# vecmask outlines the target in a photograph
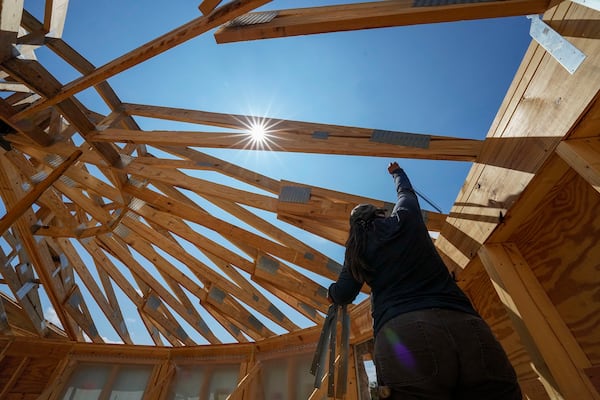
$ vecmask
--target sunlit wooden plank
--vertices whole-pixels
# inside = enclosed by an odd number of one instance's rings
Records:
[[[276,152],[291,152],[369,156],[462,161],[472,161],[478,156],[483,142],[479,140],[386,131],[364,130],[361,136],[350,137],[347,132],[339,136],[325,132],[326,135],[308,131],[279,131],[268,133],[264,143],[255,143],[249,133],[210,132],[190,131],[144,131],[117,129],[108,129],[91,135],[89,139],[95,142],[111,143],[116,142],[142,144],[157,146],[194,146],[208,148],[222,148],[248,150],[268,150]],[[420,143],[413,145],[415,141]]]
[[[545,12],[550,2],[546,0],[512,0],[473,2],[459,1],[444,5],[422,5],[412,0],[402,0],[398,1],[384,1],[271,11],[249,14],[246,18],[252,16],[265,22],[247,23],[241,18],[223,26],[214,34],[218,43],[302,35],[353,30],[445,22],[536,14]]]

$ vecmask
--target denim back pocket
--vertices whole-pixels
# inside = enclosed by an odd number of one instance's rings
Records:
[[[375,347],[375,361],[379,380],[387,385],[393,386],[395,385],[402,386],[421,383],[425,382],[438,374],[438,365],[430,339],[422,322],[416,321],[396,326],[388,323],[377,336]]]
[[[479,319],[474,319],[470,321],[471,327],[478,341],[480,349],[481,362],[483,367],[483,372],[487,377],[496,378],[516,379],[516,374],[504,350],[498,340],[496,339],[488,325],[483,321]]]

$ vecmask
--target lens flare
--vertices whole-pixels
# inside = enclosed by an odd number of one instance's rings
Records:
[[[396,358],[403,366],[410,369],[414,369],[416,365],[415,359],[408,348],[402,343],[395,332],[389,329],[385,329],[384,333],[389,343],[392,344]]]
[[[249,133],[253,142],[258,143],[263,143],[266,139],[267,133],[267,129],[266,124],[262,121],[251,121],[249,129]]]
[[[267,118],[262,117],[250,116],[251,117],[236,118],[240,125],[244,127],[244,133],[240,142],[244,144],[244,149],[261,150],[273,150],[279,147],[276,143],[277,130],[275,128],[279,121],[274,122]]]

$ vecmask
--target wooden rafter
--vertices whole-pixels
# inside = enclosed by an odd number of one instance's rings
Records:
[[[7,0],[0,5],[0,90],[14,92],[1,99],[0,197],[12,221],[6,230],[1,220],[0,283],[7,288],[0,297],[0,366],[9,365],[0,389],[0,397],[18,397],[14,390],[42,365],[54,383],[29,394],[50,400],[60,395],[67,378],[76,368],[76,360],[90,360],[99,353],[118,363],[133,355],[157,359],[146,397],[166,396],[178,362],[236,354],[241,379],[233,397],[247,398],[260,373],[260,360],[285,347],[313,347],[327,306],[326,285],[339,274],[340,264],[289,232],[290,224],[342,246],[348,233],[348,213],[356,204],[367,202],[390,209],[391,203],[263,175],[200,151],[197,147],[247,149],[248,126],[257,117],[165,107],[123,103],[106,80],[215,27],[218,42],[540,13],[552,6],[543,19],[587,55],[577,72],[568,75],[546,51],[533,42],[485,141],[267,118],[271,149],[289,152],[469,161],[475,162],[450,214],[423,212],[429,230],[441,232],[435,243],[463,288],[497,334],[517,370],[524,394],[535,399],[545,383],[552,397],[597,397],[593,375],[598,369],[597,310],[595,306],[598,209],[600,181],[598,129],[600,93],[597,11],[571,2],[532,0],[439,1],[436,6],[410,0],[380,1],[246,14],[269,1],[235,0],[221,6],[214,0],[200,1],[202,16],[97,68],[60,37],[68,0],[47,0],[43,22],[24,10],[22,0]],[[79,77],[63,86],[36,58],[33,48],[44,46],[79,72]],[[350,307],[354,343],[372,338],[369,301]],[[140,129],[137,117],[198,125],[189,131]],[[93,87],[108,108],[106,115],[90,110],[73,95]],[[79,159],[44,191],[37,182],[76,152]],[[154,345],[174,348],[135,348],[132,317],[145,326]],[[99,309],[124,344],[109,347],[93,312]],[[59,317],[60,329],[48,320],[46,296]],[[36,200],[17,205],[29,192],[39,190]],[[299,314],[317,326],[302,330]],[[243,21],[264,16],[264,22],[251,25]],[[244,185],[218,183],[225,176]],[[113,367],[108,380],[115,382],[119,367]],[[139,315],[126,315],[131,302]],[[36,352],[44,353],[45,364],[40,364]],[[220,337],[221,327],[232,337]],[[300,201],[289,194],[302,194]]]
[[[151,58],[212,29],[234,18],[269,2],[271,0],[234,0],[219,8],[208,15],[197,18],[170,32],[145,44],[138,48],[98,68],[82,77],[71,82],[46,99],[40,101],[18,114],[18,118],[24,118],[52,105],[59,103],[84,90],[100,83],[115,75]]]
[[[397,0],[295,9],[270,11],[249,14],[261,23],[245,23],[242,17],[220,28],[215,34],[216,42],[221,43],[331,32],[433,23],[536,14],[545,12],[550,2],[546,0],[504,0],[477,2],[459,1],[441,5],[427,5],[418,1],[406,0]]]
[[[287,132],[279,130],[268,134],[263,144],[254,143],[249,133],[233,133],[174,131],[145,131],[114,129],[107,129],[89,137],[93,142],[108,143],[120,142],[158,146],[194,146],[208,148],[224,148],[248,150],[268,150],[272,151],[372,156],[463,161],[473,161],[479,153],[482,142],[477,140],[425,135],[401,132],[371,130],[360,136],[349,135],[345,133],[338,136],[327,132],[305,131]],[[423,144],[412,145],[415,141]]]

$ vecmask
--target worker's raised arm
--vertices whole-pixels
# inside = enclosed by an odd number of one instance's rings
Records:
[[[391,215],[395,215],[401,208],[410,211],[420,212],[420,208],[416,194],[408,177],[402,168],[398,165],[397,161],[389,164],[388,171],[393,177],[398,198]]]

